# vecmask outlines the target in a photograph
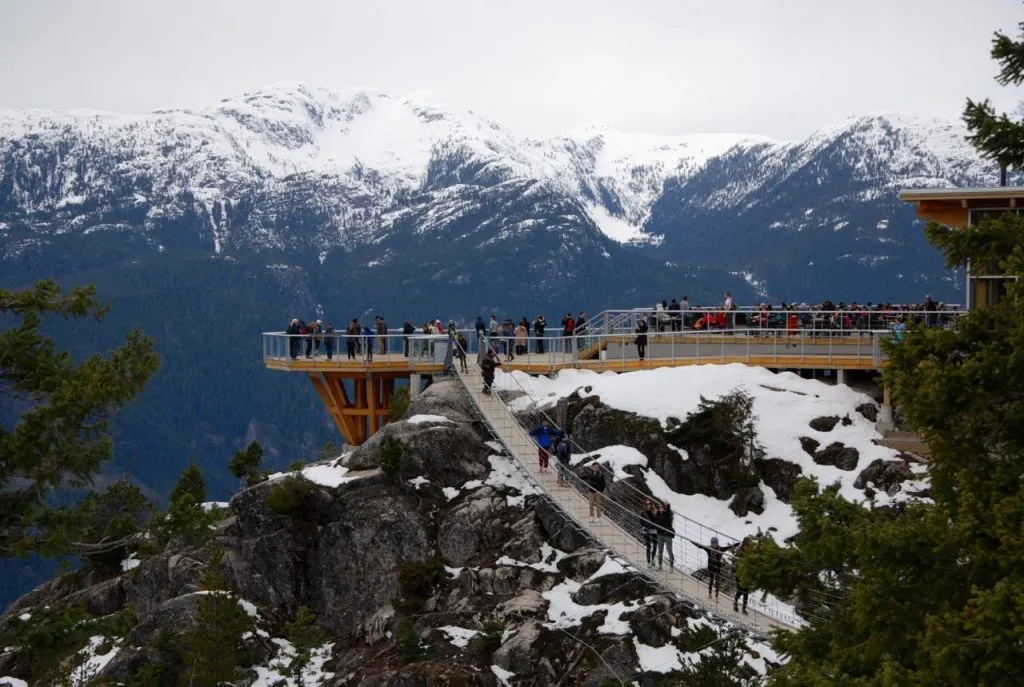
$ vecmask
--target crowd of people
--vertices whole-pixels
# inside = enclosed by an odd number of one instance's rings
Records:
[[[818,304],[796,303],[760,303],[751,308],[739,308],[730,293],[726,291],[721,303],[712,306],[692,305],[687,297],[661,301],[652,308],[630,311],[635,315],[633,329],[639,357],[645,359],[649,334],[691,331],[723,331],[782,330],[808,332],[812,335],[846,331],[890,329],[898,334],[911,322],[927,326],[945,326],[955,318],[957,308],[927,297],[918,304],[840,302],[836,304],[827,299]],[[290,358],[315,357],[323,353],[329,360],[343,345],[348,359],[373,359],[374,351],[383,354],[392,352],[388,339],[399,335],[389,329],[383,316],[376,315],[371,326],[354,317],[340,332],[330,323],[317,318],[306,322],[296,318],[288,326]],[[551,332],[544,314],[531,319],[524,316],[518,319],[478,316],[473,327],[477,335],[487,336],[495,353],[509,362],[529,353],[544,354],[549,346],[571,346],[571,339],[588,334],[589,319],[582,310],[576,315],[569,311],[562,316],[555,332]],[[401,329],[403,355],[432,356],[434,343],[422,341],[413,349],[414,335],[443,335],[450,332],[461,339],[456,356],[470,348],[453,320],[446,325],[436,318],[417,326],[412,320],[405,321]]]

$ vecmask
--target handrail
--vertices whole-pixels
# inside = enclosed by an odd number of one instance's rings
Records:
[[[700,566],[685,566],[690,556],[684,542],[689,541],[699,547],[706,545],[713,536],[722,541],[738,544],[739,540],[693,519],[673,511],[674,537],[671,544],[673,548],[673,559],[678,558],[684,567],[675,566],[677,570],[692,577],[700,570]],[[641,491],[628,480],[614,480],[614,483],[627,489],[627,501],[609,498],[605,493],[605,511],[623,531],[636,539],[642,528],[643,516],[628,501],[629,497],[635,501],[658,499],[651,494]],[[801,626],[805,621],[773,597],[767,597],[764,601],[752,600],[750,606],[756,611],[792,627]],[[533,445],[534,440],[529,434],[519,418],[497,392],[493,394],[509,417],[513,420],[519,432]],[[517,385],[520,391],[534,402],[531,412],[541,414],[555,429],[560,427],[547,413],[536,408],[537,402],[513,375],[504,375]],[[587,495],[592,490],[571,469],[568,473],[570,485],[581,495]],[[598,451],[587,451],[566,432],[565,437],[573,447],[575,455],[594,456]],[[602,464],[600,469],[608,475],[608,469]],[[484,350],[488,344],[480,345],[480,350]],[[557,458],[552,454],[551,460],[557,463]],[[677,537],[681,546],[675,548]],[[688,535],[697,536],[696,542]],[[682,524],[681,532],[678,524]]]

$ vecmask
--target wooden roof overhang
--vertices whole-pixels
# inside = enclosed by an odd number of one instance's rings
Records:
[[[970,210],[991,210],[1024,208],[1024,187],[992,187],[986,188],[907,189],[900,191],[898,195],[901,200],[914,203],[917,217],[950,227],[965,228],[969,225]]]

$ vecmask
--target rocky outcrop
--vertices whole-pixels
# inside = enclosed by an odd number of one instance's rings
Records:
[[[860,472],[854,483],[855,488],[864,489],[870,486],[881,490],[891,495],[899,491],[902,483],[913,478],[913,473],[909,463],[904,460],[892,460],[876,459]]]
[[[650,646],[678,643],[694,633],[686,619],[698,615],[693,607],[666,596],[652,581],[630,571],[599,575],[608,555],[546,498],[502,486],[461,487],[490,474],[485,440],[457,403],[451,403],[451,385],[436,383],[414,404],[409,413],[426,412],[454,419],[439,425],[396,422],[389,434],[380,433],[349,465],[371,465],[382,448],[380,434],[403,444],[404,465],[332,486],[308,485],[297,509],[273,509],[271,496],[286,487],[283,478],[250,487],[230,500],[230,514],[198,544],[175,539],[163,551],[140,553],[142,564],[128,573],[87,570],[44,584],[0,618],[2,646],[17,646],[4,636],[42,605],[79,604],[91,616],[108,623],[120,617],[119,652],[95,679],[111,683],[142,684],[151,665],[177,665],[167,640],[191,641],[189,630],[215,631],[203,603],[223,596],[241,614],[245,629],[232,624],[251,661],[264,665],[279,653],[280,638],[301,608],[308,609],[334,646],[326,671],[344,668],[347,679],[340,685],[498,684],[490,667],[496,665],[515,674],[514,684],[601,684],[603,680],[632,677],[644,683],[632,637],[607,632],[601,628],[615,605],[629,632]],[[0,654],[0,674],[29,675],[32,657],[18,649]],[[557,604],[576,604],[593,612],[581,614],[565,631],[547,623],[559,617]],[[454,644],[441,629],[455,627],[474,635],[469,643]],[[762,498],[744,491],[746,508],[754,509]],[[422,474],[430,484],[410,484],[404,474]],[[459,487],[459,495],[442,494],[437,485]],[[586,403],[580,414],[599,413],[595,405]],[[254,675],[239,676],[239,684],[249,684]],[[74,660],[74,646],[63,660]]]
[[[813,429],[820,432],[830,432],[839,423],[840,419],[838,416],[821,416],[811,420],[808,425]]]
[[[874,403],[865,403],[857,406],[856,411],[862,415],[866,419],[873,423],[877,422],[878,416],[878,405]]]
[[[757,486],[743,488],[736,493],[730,503],[729,508],[739,517],[746,516],[750,511],[759,514],[764,513],[764,505],[765,497],[763,491]]]
[[[758,472],[766,486],[772,489],[777,497],[785,503],[791,503],[794,495],[795,485],[802,476],[803,470],[798,464],[776,458],[760,459],[755,462]],[[818,442],[814,442],[816,448]]]

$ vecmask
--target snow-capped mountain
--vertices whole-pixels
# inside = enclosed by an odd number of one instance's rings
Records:
[[[301,441],[313,446],[331,436],[330,423],[311,428],[308,418],[320,408],[299,380],[261,374],[255,332],[279,327],[292,316],[322,316],[337,323],[374,311],[393,325],[436,317],[466,321],[488,312],[515,317],[626,307],[687,295],[694,304],[720,301],[726,289],[740,300],[918,300],[925,294],[957,302],[956,284],[924,237],[910,207],[895,198],[900,186],[992,183],[996,170],[976,158],[956,123],[883,115],[856,118],[817,132],[803,141],[779,142],[753,135],[641,136],[592,126],[546,140],[528,139],[471,111],[372,91],[334,92],[292,84],[260,90],[197,111],[171,110],[140,115],[0,110],[0,287],[18,287],[45,275],[73,283],[95,283],[115,307],[101,332],[88,335],[80,328],[57,333],[73,344],[94,351],[116,344],[119,332],[136,323],[158,338],[166,363],[141,402],[121,415],[122,439],[148,458],[145,478],[159,491],[173,483],[181,456],[195,455],[200,462],[222,461],[224,441],[260,438],[271,448]],[[249,393],[224,396],[222,388],[245,388]]]

